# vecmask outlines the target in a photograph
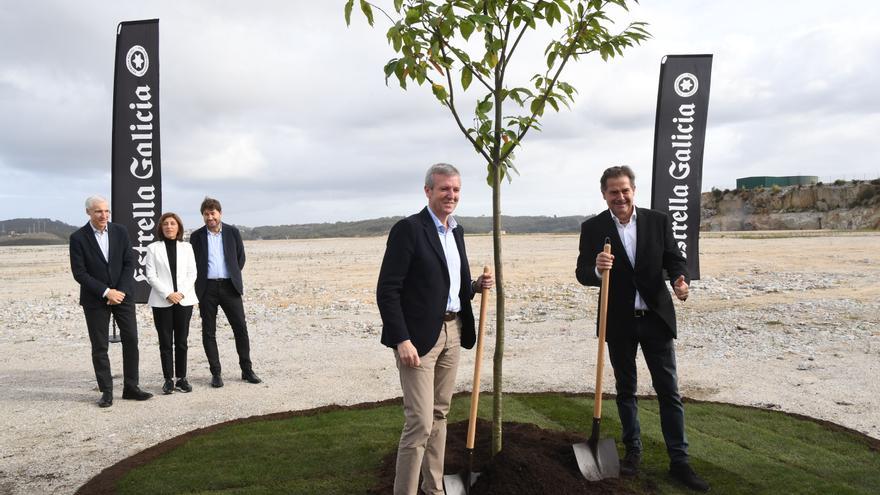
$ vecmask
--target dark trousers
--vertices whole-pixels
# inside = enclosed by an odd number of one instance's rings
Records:
[[[137,326],[135,312],[135,306],[133,302],[125,302],[118,305],[106,305],[95,308],[83,307],[86,320],[91,346],[92,361],[98,386],[101,392],[112,392],[113,386],[108,350],[109,334],[109,325],[111,314],[115,318],[121,339],[123,362],[123,385],[125,389],[133,389],[138,387],[138,364],[139,360]]]
[[[675,354],[673,340],[668,334],[660,318],[652,311],[646,315],[635,319],[634,336],[630,338],[618,339],[608,342],[609,355],[616,381],[617,404],[623,435],[622,441],[628,451],[642,449],[636,394],[637,386],[636,353],[640,345],[650,373],[653,387],[658,398],[662,431],[671,463],[688,462],[688,447],[684,427],[684,408],[678,391]]]
[[[171,380],[176,375],[178,379],[186,377],[189,326],[193,310],[192,306],[182,306],[178,303],[168,307],[152,307],[154,322],[158,335],[161,362],[164,379]]]
[[[216,340],[216,322],[218,307],[222,309],[233,331],[240,366],[243,371],[252,371],[252,365],[249,354],[249,339],[241,295],[235,289],[230,280],[224,279],[222,280],[208,280],[204,297],[200,297],[200,314],[202,321],[202,339],[211,374],[218,376],[221,372],[221,368]]]

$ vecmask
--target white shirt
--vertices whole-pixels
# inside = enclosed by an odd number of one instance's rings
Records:
[[[450,283],[446,311],[453,312],[458,312],[462,309],[459,294],[461,284],[461,262],[459,253],[453,231],[457,226],[456,220],[450,215],[447,220],[448,224],[448,228],[443,225],[429,206],[428,210],[432,218],[437,229],[440,242],[443,249],[449,274]]]
[[[105,261],[109,262],[109,230],[106,225],[103,230],[98,230],[90,221],[90,225],[93,230],[94,235],[100,249],[104,257]],[[106,288],[101,297],[106,297],[109,292],[110,288]]]
[[[90,223],[92,229],[99,247],[104,257],[105,261],[109,262],[109,229],[105,226],[104,230],[98,230],[95,226]]]
[[[637,230],[636,226],[637,222],[637,213],[634,206],[633,211],[628,223],[622,224],[613,212],[609,211],[614,222],[628,258],[632,267],[635,268],[636,258]],[[638,291],[636,289],[634,301],[634,310],[647,310],[648,308]]]

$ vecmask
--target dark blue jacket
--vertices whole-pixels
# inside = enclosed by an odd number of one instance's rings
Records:
[[[88,223],[71,235],[69,246],[71,268],[74,279],[80,284],[80,296],[79,303],[85,308],[94,308],[106,305],[106,300],[102,295],[108,288],[118,290],[126,294],[126,302],[134,302],[134,275],[135,255],[132,249],[127,229],[119,224],[107,223],[107,233],[109,237],[109,261],[105,260],[96,239],[91,225]]]
[[[450,287],[450,280],[445,257],[435,225],[426,207],[419,213],[399,221],[390,231],[377,285],[377,301],[383,324],[381,341],[385,346],[393,347],[409,338],[421,357],[427,354],[436,343],[442,328]],[[462,228],[460,224],[453,231],[461,262],[461,286],[459,290],[461,305],[460,315],[462,322],[461,345],[466,348],[472,348],[476,340],[474,318],[471,301],[474,296]]]
[[[224,251],[224,255],[228,276],[239,295],[243,295],[243,284],[241,271],[245,264],[245,252],[243,242],[239,230],[234,226],[222,223],[221,228]],[[197,276],[195,284],[196,294],[199,299],[203,299],[207,286],[208,258],[208,248],[207,227],[203,226],[192,233],[190,239],[195,257],[197,269]]]

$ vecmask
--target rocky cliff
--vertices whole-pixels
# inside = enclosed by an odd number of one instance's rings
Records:
[[[837,181],[833,184],[818,184],[810,186],[800,186],[761,188],[750,190],[714,190],[702,194],[701,205],[701,230],[708,231],[735,230],[787,230],[832,229],[852,230],[861,229],[880,230],[880,178],[870,181]]]

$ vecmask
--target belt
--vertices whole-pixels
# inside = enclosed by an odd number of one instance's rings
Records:
[[[447,312],[444,314],[443,321],[447,322],[452,321],[456,319],[458,315],[458,313],[454,312]]]
[[[230,280],[229,278],[214,278],[212,279],[208,279],[209,282],[219,283],[224,282]]]
[[[636,309],[634,311],[634,317],[637,318],[641,318],[647,316],[650,312],[650,310]]]

